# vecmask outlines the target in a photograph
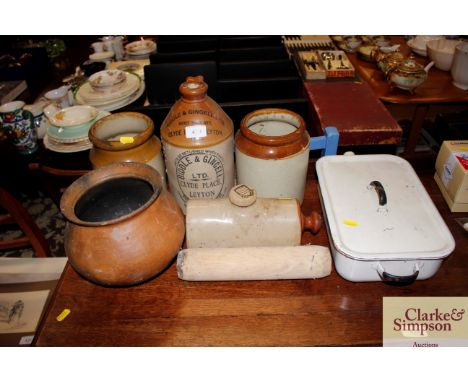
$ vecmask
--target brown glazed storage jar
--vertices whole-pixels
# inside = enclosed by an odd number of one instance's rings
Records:
[[[65,192],[61,200],[61,211],[68,220],[64,238],[66,253],[71,264],[77,272],[86,278],[100,284],[109,285],[130,285],[142,282],[160,273],[176,255],[182,244],[185,231],[183,214],[171,194],[163,188],[161,178],[158,172],[146,164],[117,162],[94,170],[75,181]]]
[[[226,197],[234,184],[233,122],[216,102],[207,95],[208,86],[200,75],[196,77],[188,77],[179,87],[182,97],[176,102],[163,122],[161,129],[161,135],[168,178],[169,187],[185,214],[186,203],[190,199],[212,199]]]
[[[154,129],[153,121],[147,116],[141,113],[133,112],[121,112],[110,115],[99,120],[92,125],[89,131],[88,136],[94,147],[90,150],[90,160],[94,168],[101,167],[114,162],[136,162],[145,163],[156,169],[160,173],[163,183],[166,188],[164,159],[162,158],[161,143],[157,137],[153,135]]]
[[[301,204],[303,201],[308,167],[310,138],[306,130],[304,121],[300,115],[286,109],[268,108],[254,111],[244,117],[235,138],[236,148],[235,152],[236,158],[237,182],[255,189],[259,197],[270,198],[296,198]]]

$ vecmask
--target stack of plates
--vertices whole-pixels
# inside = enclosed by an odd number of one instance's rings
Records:
[[[156,42],[149,40],[141,40],[130,43],[125,46],[125,50],[128,57],[134,59],[138,57],[139,58],[149,57],[150,54],[156,51]]]
[[[106,70],[93,74],[88,81],[81,85],[75,92],[75,103],[79,105],[90,105],[105,111],[112,111],[123,107],[137,100],[143,93],[145,89],[144,81],[141,81],[140,77],[134,73],[126,72],[118,70]]]
[[[45,110],[46,115],[51,123],[48,127],[43,141],[46,148],[53,151],[63,153],[68,153],[82,151],[90,149],[92,145],[88,137],[88,132],[91,126],[98,120],[111,114],[105,111],[100,111],[93,107],[84,105],[82,106],[75,106],[60,110],[56,110],[49,113]]]

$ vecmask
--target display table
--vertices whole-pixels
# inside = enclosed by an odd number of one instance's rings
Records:
[[[414,154],[415,147],[425,119],[431,105],[437,104],[458,103],[468,103],[468,92],[461,90],[453,85],[450,71],[443,71],[433,67],[429,71],[428,78],[425,82],[414,90],[413,94],[404,90],[390,87],[384,76],[383,72],[379,69],[375,63],[368,63],[358,58],[356,54],[351,53],[347,53],[347,55],[359,74],[370,86],[375,94],[381,101],[396,104],[413,104],[416,106],[411,127],[404,154],[408,156]],[[394,36],[391,43],[400,44],[400,52],[406,56],[412,53],[402,37]],[[417,61],[424,65],[430,62],[429,58],[425,58],[414,54]]]
[[[126,288],[111,288],[99,286],[87,281],[77,274],[70,265],[66,267],[47,312],[38,330],[35,342],[36,346],[249,346],[382,345],[382,296],[468,296],[468,235],[454,219],[467,214],[451,214],[433,178],[433,169],[418,173],[455,239],[456,248],[433,278],[403,287],[390,286],[379,282],[355,283],[344,280],[333,270],[329,277],[316,280],[258,281],[240,282],[189,282],[178,280],[175,262],[160,276],[140,285]],[[312,162],[303,209],[306,213],[316,209],[321,212]],[[318,235],[304,234],[302,242],[329,246],[326,230],[322,228]],[[61,323],[55,318],[66,308],[72,312]]]

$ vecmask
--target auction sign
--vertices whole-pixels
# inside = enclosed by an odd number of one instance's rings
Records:
[[[461,346],[468,346],[468,297],[383,297],[383,346],[424,347]]]

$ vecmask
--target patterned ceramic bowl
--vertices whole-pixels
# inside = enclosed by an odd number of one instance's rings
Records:
[[[104,70],[96,73],[89,77],[89,81],[90,85],[96,90],[101,89],[106,89],[118,85],[122,83],[126,80],[125,72],[115,69],[113,70]]]

